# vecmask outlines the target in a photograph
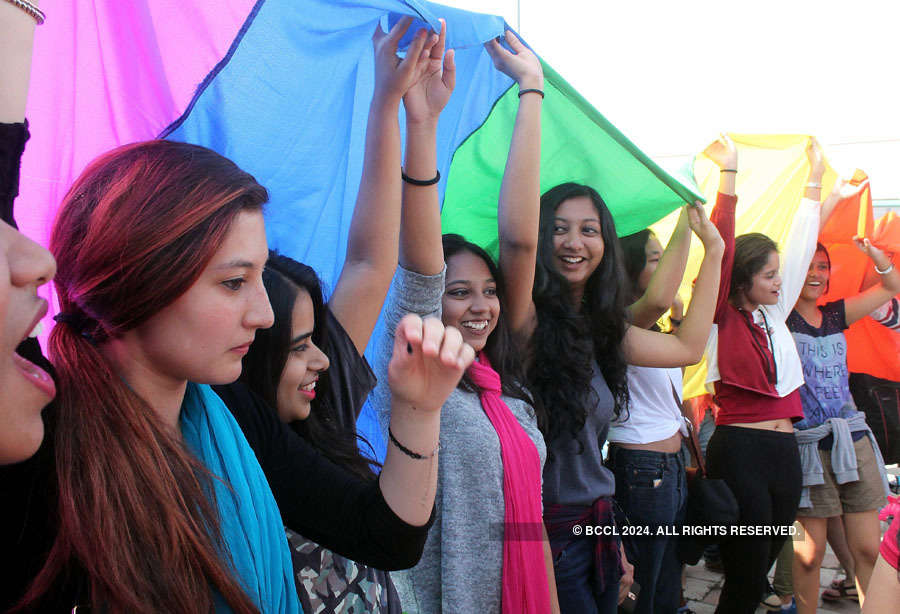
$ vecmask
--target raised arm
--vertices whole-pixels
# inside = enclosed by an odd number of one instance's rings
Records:
[[[672,306],[683,277],[690,249],[691,231],[688,222],[688,213],[686,205],[682,209],[674,230],[643,295],[629,307],[632,325],[642,328],[650,328]]]
[[[719,188],[716,202],[709,219],[716,227],[725,245],[720,265],[720,280],[716,306],[716,318],[728,302],[735,246],[735,232],[736,200],[735,191],[738,159],[737,149],[731,138],[724,133],[703,152],[720,168]]]
[[[420,29],[411,44],[405,58],[401,61],[396,55],[397,45],[413,20],[407,17],[400,20],[386,35],[378,25],[373,37],[375,52],[375,87],[369,111],[363,169],[358,195],[349,231],[345,263],[329,303],[332,312],[347,332],[360,354],[364,351],[375,325],[397,264],[398,251],[397,240],[400,224],[401,197],[400,192],[400,143],[398,112],[400,100],[412,84],[419,80],[428,67],[428,58],[422,56],[437,43],[437,36]]]
[[[504,34],[512,52],[506,50],[494,39],[485,46],[496,68],[516,81],[519,89],[519,103],[508,156],[502,181],[498,206],[499,264],[505,280],[507,297],[506,315],[514,332],[532,330],[536,323],[536,314],[532,299],[538,241],[540,196],[541,113],[544,81],[540,60],[509,30]]]
[[[424,525],[430,517],[436,490],[441,406],[458,383],[463,373],[474,360],[474,350],[463,341],[459,331],[451,327],[445,328],[438,318],[421,319],[414,315],[407,315],[395,331],[394,351],[388,369],[391,398],[390,441],[379,481],[384,500],[400,518],[412,525]]]
[[[787,237],[784,243],[781,270],[782,283],[776,308],[784,320],[794,307],[807,277],[809,265],[815,252],[820,224],[820,207],[821,183],[825,168],[824,154],[816,139],[811,137],[806,150],[810,166],[809,176],[799,208],[795,214]]]
[[[445,50],[446,26],[442,20],[441,32],[428,57],[428,67],[422,78],[409,89],[403,99],[406,116],[406,149],[403,169],[407,178],[402,185],[402,208],[399,263],[406,270],[425,275],[437,275],[443,270],[444,264],[441,242],[441,227],[437,172],[436,138],[439,115],[449,100],[455,85],[454,50]],[[429,185],[420,185],[433,180]]]
[[[820,223],[819,232],[824,228],[828,220],[840,202],[857,194],[863,189],[864,183],[854,185],[847,180],[841,180],[834,183],[832,190],[823,202],[821,206]]]
[[[640,366],[665,367],[675,367],[693,364],[699,361],[703,353],[716,310],[722,257],[725,245],[716,228],[708,219],[700,206],[694,206],[689,211],[691,227],[704,244],[705,252],[696,281],[692,299],[686,316],[674,334],[663,334],[632,326],[628,328],[624,340],[626,359],[629,364]]]
[[[0,6],[0,66],[0,117],[0,123],[19,123],[24,120],[29,80],[36,20],[24,11],[11,3],[3,2]],[[32,0],[32,4],[39,5],[38,0]]]
[[[890,259],[867,239],[853,238],[858,248],[869,257],[880,278],[880,284],[874,286],[857,295],[845,299],[845,318],[848,326],[865,316],[887,302],[895,295],[900,293],[900,274]]]

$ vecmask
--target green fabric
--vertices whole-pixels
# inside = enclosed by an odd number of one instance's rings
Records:
[[[541,192],[564,182],[573,181],[589,185],[598,190],[612,212],[620,236],[630,234],[651,225],[684,203],[703,199],[696,188],[685,185],[660,167],[641,151],[595,109],[547,64],[543,63],[545,79],[545,95],[542,117]],[[455,151],[448,178],[442,213],[442,231],[458,233],[497,256],[497,203],[518,104],[518,88],[514,85],[497,102],[484,124]]]

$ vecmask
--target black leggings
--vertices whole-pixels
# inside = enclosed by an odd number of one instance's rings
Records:
[[[724,479],[733,492],[740,506],[740,524],[754,526],[787,526],[794,522],[801,494],[802,480],[799,452],[794,433],[790,433],[729,426],[718,426],[708,445],[707,456],[709,477]],[[721,544],[721,554],[725,579],[716,614],[753,614],[764,595],[767,573],[782,547],[786,537],[726,537]]]

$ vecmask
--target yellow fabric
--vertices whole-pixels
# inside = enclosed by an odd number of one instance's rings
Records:
[[[790,222],[799,206],[807,180],[809,169],[805,149],[810,137],[806,135],[762,135],[730,134],[738,148],[739,170],[736,180],[736,193],[738,197],[736,216],[736,235],[751,232],[761,232],[772,238],[781,246],[790,228]],[[693,164],[694,177],[707,201],[707,213],[711,212],[718,188],[719,170],[708,158],[699,153]],[[706,358],[697,365],[686,369],[684,377],[684,399],[705,394]],[[685,276],[679,294],[686,302],[691,293],[691,284],[696,277],[703,254],[702,244],[694,237]],[[677,210],[652,227],[664,245],[672,233],[678,214]],[[823,181],[822,195],[827,195],[838,177],[834,170],[826,161],[826,171]]]

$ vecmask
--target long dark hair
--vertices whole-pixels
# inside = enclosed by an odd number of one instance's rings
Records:
[[[740,300],[741,295],[749,291],[753,283],[753,276],[763,269],[771,253],[778,251],[776,243],[766,235],[759,233],[747,233],[737,237],[735,241],[735,250],[729,294],[729,299],[733,301]]]
[[[263,279],[275,317],[274,325],[267,329],[258,330],[255,339],[243,361],[241,381],[262,397],[273,411],[277,409],[277,388],[289,355],[292,336],[292,315],[296,299],[301,288],[307,292],[312,300],[315,323],[311,337],[314,344],[332,359],[326,331],[327,318],[331,317],[324,302],[321,282],[313,269],[286,256],[271,252],[263,274]],[[332,407],[331,382],[329,370],[319,373],[316,398],[312,401],[310,415],[304,420],[294,420],[289,426],[331,461],[366,479],[375,479],[375,474],[370,466],[375,463],[359,454],[358,441],[369,444],[350,427],[344,426],[337,412],[342,408]],[[349,415],[356,416],[355,407]]]
[[[626,297],[627,289],[622,255],[611,214],[599,194],[591,187],[574,183],[564,183],[549,190],[541,197],[539,241],[533,299],[538,314],[538,323],[531,340],[528,374],[531,387],[548,410],[548,425],[544,435],[549,442],[564,432],[576,436],[584,426],[594,395],[591,385],[592,362],[596,361],[615,401],[614,414],[618,417],[627,407],[629,398],[626,377],[626,364],[622,343],[627,327]],[[603,259],[587,281],[582,305],[573,305],[570,283],[557,271],[553,243],[556,209],[567,199],[589,197],[598,213],[604,245]]]
[[[646,246],[651,236],[656,235],[648,228],[620,238],[619,241],[622,251],[626,277],[629,284],[630,303],[640,298],[642,290],[639,286],[639,278],[646,265]]]
[[[49,347],[59,383],[58,420],[54,444],[58,482],[58,533],[47,560],[22,602],[24,609],[33,608],[75,564],[86,571],[89,602],[113,612],[208,612],[214,608],[214,590],[238,613],[258,611],[243,589],[224,553],[218,514],[211,488],[211,476],[143,398],[126,385],[97,344],[139,326],[185,293],[198,279],[228,233],[234,219],[243,211],[258,211],[268,198],[266,190],[229,160],[204,147],[168,141],[152,141],[122,146],[94,160],[73,184],[62,203],[49,244],[59,266],[55,284],[61,310],[76,324],[58,324],[50,334]]]
[[[501,272],[491,257],[483,248],[466,240],[458,234],[443,234],[442,239],[444,258],[446,262],[456,254],[466,251],[481,259],[487,267],[491,276],[495,280],[500,308],[496,326],[489,336],[483,350],[490,361],[491,365],[500,377],[502,392],[508,396],[525,401],[533,408],[540,428],[546,425],[546,414],[541,403],[530,393],[525,384],[526,376],[521,359],[521,354],[510,329],[505,316],[506,303],[505,286]],[[459,387],[470,392],[479,392],[477,387],[465,373],[460,382]]]

